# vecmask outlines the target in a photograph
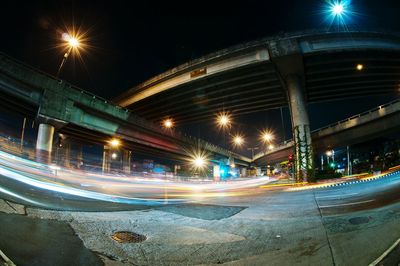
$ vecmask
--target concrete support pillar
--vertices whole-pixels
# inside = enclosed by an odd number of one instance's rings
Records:
[[[82,168],[83,164],[83,150],[82,145],[80,145],[78,146],[77,155],[77,168],[80,169]]]
[[[219,180],[220,182],[220,166],[218,165],[214,165],[213,168],[213,175],[214,181],[218,182]]]
[[[109,172],[110,171],[111,161],[111,157],[110,150],[108,146],[104,146],[103,155],[102,168],[102,172],[105,173]]]
[[[247,168],[242,168],[241,171],[241,177],[247,177]]]
[[[128,150],[123,150],[122,153],[122,164],[123,172],[127,174],[130,174],[131,172],[131,160],[132,152]]]
[[[64,153],[64,166],[68,168],[71,167],[70,161],[71,153],[71,145],[69,141],[65,141],[63,145]]]
[[[36,157],[37,161],[44,163],[50,163],[51,161],[51,155],[53,143],[54,131],[55,130],[54,126],[47,124],[43,124],[43,123],[39,125],[38,133],[36,147]]]
[[[291,112],[293,136],[295,144],[295,156],[294,161],[295,165],[294,170],[295,177],[297,181],[307,181],[307,179],[312,178],[314,173],[313,152],[312,147],[310,127],[309,119],[301,79],[296,75],[289,75],[286,79],[288,93],[289,105]]]

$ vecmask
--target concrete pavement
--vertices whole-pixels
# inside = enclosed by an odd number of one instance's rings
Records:
[[[400,203],[395,202],[400,198],[400,182],[398,177],[389,179],[379,180],[340,187],[292,192],[263,189],[259,189],[252,195],[237,197],[222,197],[204,200],[199,204],[188,206],[168,206],[131,211],[111,212],[80,212],[45,210],[27,207],[26,209],[13,203],[14,209],[2,202],[0,211],[26,213],[30,219],[44,221],[55,220],[71,226],[86,248],[99,255],[106,265],[212,265],[217,264],[240,265],[367,265],[377,258],[400,237]],[[140,243],[121,244],[111,239],[111,234],[117,231],[130,231],[147,236],[147,240]],[[70,245],[65,245],[62,250],[68,250]],[[382,201],[383,205],[375,204]]]

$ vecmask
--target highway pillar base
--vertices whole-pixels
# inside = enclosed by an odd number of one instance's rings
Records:
[[[108,146],[104,146],[103,155],[102,168],[102,172],[105,173],[110,172],[111,164],[111,157],[110,150]]]
[[[131,162],[132,152],[128,150],[123,150],[122,153],[122,164],[123,172],[126,174],[130,174],[131,172]]]
[[[47,124],[43,123],[39,125],[38,133],[36,145],[36,160],[39,162],[48,164],[51,163],[51,156],[53,143],[54,131],[55,130],[54,126]]]
[[[314,162],[309,119],[301,79],[296,75],[289,75],[286,79],[289,103],[291,113],[293,133],[293,138],[295,143],[294,152],[294,173],[297,181],[303,181],[312,180],[314,176]]]

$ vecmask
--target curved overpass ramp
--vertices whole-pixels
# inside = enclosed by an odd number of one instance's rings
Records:
[[[158,120],[171,115],[176,121],[187,122],[207,119],[223,108],[237,115],[245,114],[279,107],[287,105],[285,79],[289,72],[301,76],[307,103],[327,101],[356,97],[393,94],[398,93],[400,77],[400,33],[364,30],[334,31],[324,30],[284,34],[228,48],[176,67],[136,86],[114,99],[117,104],[126,107],[151,120]],[[362,64],[362,70],[357,69],[358,64]]]

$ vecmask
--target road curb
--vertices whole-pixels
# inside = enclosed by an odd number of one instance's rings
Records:
[[[400,170],[398,170],[392,172],[375,176],[360,179],[352,181],[345,181],[340,183],[320,184],[321,185],[316,184],[304,187],[291,188],[290,190],[294,191],[310,189],[319,189],[328,188],[332,187],[345,186],[358,183],[363,183],[371,181],[377,180],[395,175],[400,174]]]

